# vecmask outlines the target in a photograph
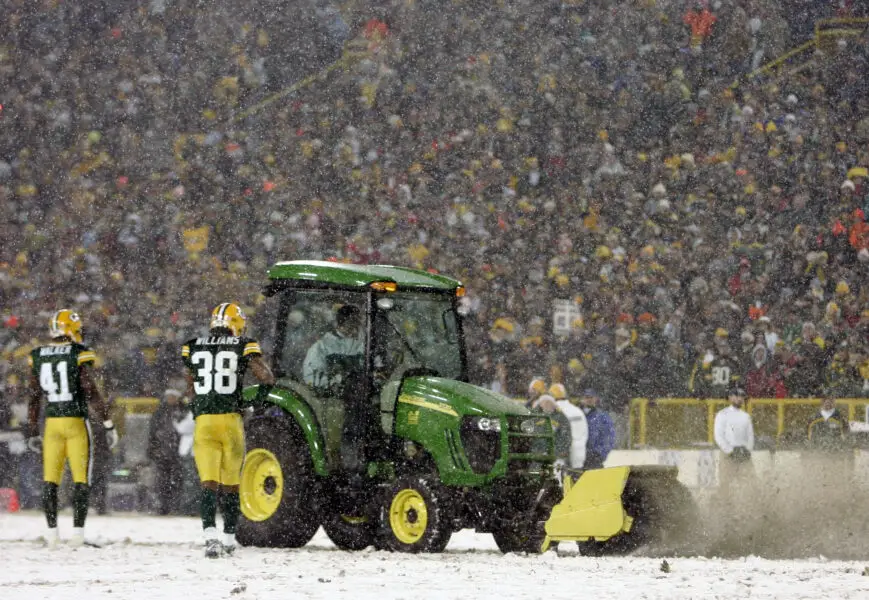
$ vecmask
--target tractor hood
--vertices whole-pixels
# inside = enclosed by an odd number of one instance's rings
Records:
[[[412,396],[445,408],[451,408],[460,416],[481,416],[526,415],[530,413],[522,404],[499,394],[471,384],[455,380],[431,376],[405,378],[401,391],[401,396]]]

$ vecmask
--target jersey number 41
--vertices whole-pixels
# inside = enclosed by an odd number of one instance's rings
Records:
[[[40,386],[45,393],[49,402],[69,402],[74,399],[70,390],[68,372],[67,361],[61,361],[55,364],[48,362],[41,363],[40,372]]]

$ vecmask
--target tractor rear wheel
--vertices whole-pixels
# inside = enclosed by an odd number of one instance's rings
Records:
[[[380,510],[379,535],[378,545],[388,550],[412,553],[422,552],[439,553],[446,548],[452,533],[449,515],[449,496],[447,490],[436,481],[423,477],[401,477],[391,484],[384,495]]]
[[[315,501],[317,484],[307,444],[295,424],[282,419],[258,418],[248,424],[246,434],[247,451],[242,472],[240,491],[241,516],[236,535],[239,544],[249,546],[297,548],[306,545],[317,531],[320,521]]]

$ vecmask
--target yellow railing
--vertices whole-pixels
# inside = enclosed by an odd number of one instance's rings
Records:
[[[121,398],[115,398],[113,405],[128,412],[141,413],[147,413],[154,412],[159,404],[159,399],[155,397],[125,397]]]
[[[693,398],[634,398],[631,402],[629,416],[630,447],[642,447],[647,446],[665,448],[689,447],[714,443],[714,420],[716,412],[726,406],[728,401],[722,399],[704,400]],[[784,435],[790,433],[797,435],[804,431],[811,417],[818,409],[821,402],[819,398],[750,399],[747,403],[747,411],[752,415],[756,437],[767,436],[777,441]],[[836,406],[845,413],[850,421],[864,420],[869,402],[869,398],[844,398],[836,400]]]
[[[815,36],[814,41],[819,42],[825,37],[852,37],[859,36],[869,25],[869,18],[845,18],[833,18],[823,19],[815,23]]]
[[[814,35],[812,39],[778,57],[774,60],[760,67],[748,75],[749,80],[764,75],[775,74],[779,72],[787,65],[805,55],[813,55],[816,50],[828,47],[829,43],[837,38],[846,37],[855,37],[864,33],[869,25],[869,18],[832,18],[816,21]],[[736,88],[739,84],[738,80],[729,87]],[[802,63],[808,61],[808,56]]]

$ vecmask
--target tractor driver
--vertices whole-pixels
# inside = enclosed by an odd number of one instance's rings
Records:
[[[304,382],[320,392],[325,392],[329,395],[342,395],[343,388],[354,371],[358,372],[362,368],[364,349],[362,338],[362,315],[360,309],[351,305],[343,305],[336,313],[334,330],[325,334],[309,348],[303,363],[303,376]]]

